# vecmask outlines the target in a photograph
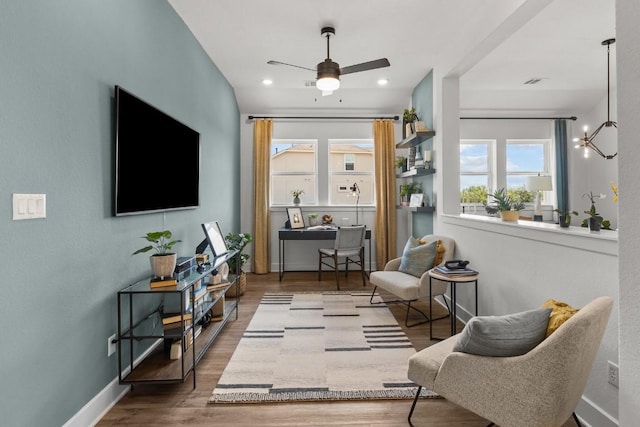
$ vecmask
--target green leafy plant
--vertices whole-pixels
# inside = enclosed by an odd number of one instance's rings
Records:
[[[403,114],[403,118],[404,122],[409,123],[411,123],[418,120],[418,117],[415,106],[410,109],[404,109]]]
[[[316,219],[318,215],[317,213],[310,213],[309,215],[308,213],[308,218],[312,219]]]
[[[132,254],[133,255],[140,253],[145,253],[152,250],[156,250],[156,255],[167,255],[174,245],[182,241],[180,240],[171,240],[173,234],[168,230],[162,231],[150,232],[141,237],[152,243],[152,244],[139,249]]]
[[[422,190],[420,184],[416,182],[411,182],[406,184],[402,184],[400,187],[400,196],[403,197],[407,197],[413,194],[422,192]]]
[[[247,261],[250,257],[250,255],[242,252],[247,245],[252,242],[252,236],[248,233],[242,233],[236,234],[229,232],[225,237],[226,243],[229,250],[235,250],[239,251],[240,265],[239,270],[236,265],[236,257],[229,259],[228,263],[229,267],[229,271],[234,274],[238,274],[242,271],[242,267]]]
[[[406,165],[406,157],[402,156],[397,156],[396,159],[395,164],[396,168],[404,168]]]
[[[494,214],[498,212],[509,211],[518,211],[523,210],[525,206],[523,202],[509,195],[504,188],[496,189],[493,194],[486,194],[494,200],[490,203],[485,204],[485,210],[490,214]]]
[[[570,223],[571,219],[571,215],[578,215],[578,211],[565,211],[558,209],[554,209],[554,212],[558,213],[559,218],[562,217],[564,222],[566,223]]]
[[[593,192],[588,193],[584,193],[582,197],[588,197],[590,201],[591,205],[588,211],[587,210],[583,211],[592,218],[601,223],[603,222],[603,218],[597,211],[595,204],[595,199],[603,199],[607,196],[601,193],[599,194],[593,194]]]

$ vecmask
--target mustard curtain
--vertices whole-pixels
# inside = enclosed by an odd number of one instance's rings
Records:
[[[270,226],[269,203],[270,163],[270,147],[272,136],[272,131],[273,125],[272,120],[256,120],[254,123],[254,201],[255,208],[254,213],[254,237],[253,241],[254,259],[254,273],[259,274],[265,274],[270,272]]]
[[[395,147],[393,121],[389,120],[375,120],[373,124],[374,129],[374,143],[376,202],[376,211],[374,221],[376,234],[375,238],[376,258],[376,269],[382,270],[387,261],[396,257],[396,186],[395,163]]]

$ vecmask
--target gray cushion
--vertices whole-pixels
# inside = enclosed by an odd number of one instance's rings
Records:
[[[412,275],[420,278],[425,272],[433,267],[437,249],[437,240],[425,244],[421,244],[414,237],[410,237],[405,246],[400,265],[398,271]]]
[[[539,308],[518,313],[501,316],[480,316],[471,318],[460,334],[458,341],[453,347],[453,351],[469,353],[482,356],[506,357],[522,355],[530,351],[545,339],[551,308]]]

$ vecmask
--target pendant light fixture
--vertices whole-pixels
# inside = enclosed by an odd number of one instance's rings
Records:
[[[575,148],[582,148],[584,151],[584,157],[588,158],[590,149],[592,150],[605,159],[612,159],[617,156],[617,152],[611,155],[607,155],[602,152],[593,141],[603,127],[613,127],[617,128],[617,122],[610,120],[610,45],[616,42],[614,37],[603,41],[601,44],[607,46],[607,120],[603,123],[590,135],[588,135],[588,127],[584,126],[584,137],[580,138],[574,138],[574,142],[578,142],[580,143],[575,145]]]

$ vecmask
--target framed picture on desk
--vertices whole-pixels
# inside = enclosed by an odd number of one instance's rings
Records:
[[[293,207],[291,208],[287,208],[287,213],[289,220],[291,229],[296,229],[305,227],[304,219],[300,208]]]

